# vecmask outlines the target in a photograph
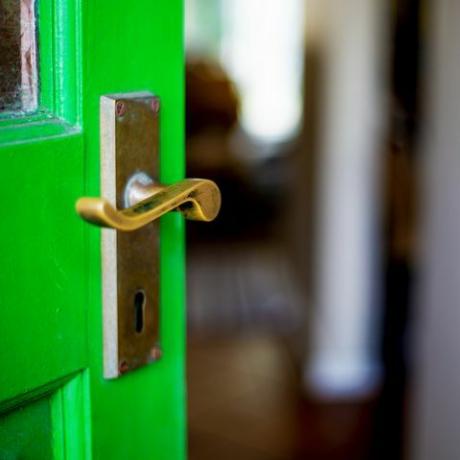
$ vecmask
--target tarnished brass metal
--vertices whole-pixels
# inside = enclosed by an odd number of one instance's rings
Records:
[[[177,210],[183,213],[188,220],[211,221],[217,216],[220,206],[220,193],[215,183],[204,179],[187,179],[168,187],[156,186],[149,197],[124,210],[115,210],[108,201],[102,198],[81,198],[77,203],[77,211],[85,220],[98,226],[111,228],[121,231],[127,232],[136,230],[157,219],[162,215],[172,210]]]
[[[159,99],[150,93],[129,93],[101,97],[100,110],[101,150],[101,193],[104,198],[81,198],[76,205],[78,213],[87,221],[103,227],[102,235],[103,305],[104,342],[104,377],[113,378],[161,358],[162,353],[159,334],[159,234],[158,217],[172,210],[178,210],[188,219],[209,221],[215,218],[220,208],[220,192],[213,182],[201,179],[188,179],[167,187],[158,184],[159,168]]]

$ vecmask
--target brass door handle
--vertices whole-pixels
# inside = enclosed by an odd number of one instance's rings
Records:
[[[104,376],[110,379],[115,378],[160,359],[163,353],[160,334],[163,315],[160,294],[161,280],[176,275],[168,269],[175,259],[179,264],[183,248],[181,226],[176,222],[165,222],[161,229],[157,218],[176,209],[188,219],[210,221],[217,216],[221,203],[220,191],[213,181],[202,179],[188,179],[166,186],[159,184],[160,129],[161,107],[159,96],[146,92],[103,95],[100,100],[100,181],[102,198],[80,198],[76,204],[76,210],[83,219],[95,225],[115,230],[101,231],[100,241],[102,288],[103,350]],[[160,257],[161,250],[168,248],[167,257]],[[179,283],[182,282],[181,274],[177,272]]]
[[[220,190],[214,182],[204,179],[186,179],[169,186],[156,185],[152,182],[148,183],[141,179],[135,179],[126,188],[125,199],[127,207],[121,210],[115,209],[106,199],[85,197],[78,200],[76,204],[76,210],[83,219],[95,225],[114,229],[124,232],[134,231],[148,224],[168,212],[174,210],[180,211],[187,219],[208,222],[214,220],[220,210],[221,198]]]

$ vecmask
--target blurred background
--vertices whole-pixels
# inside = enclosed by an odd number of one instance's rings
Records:
[[[187,176],[212,178],[220,185],[224,199],[221,214],[212,225],[188,224],[188,397],[189,455],[191,460],[224,459],[342,459],[459,459],[458,431],[460,377],[457,370],[460,320],[457,295],[460,278],[458,259],[460,163],[460,97],[456,88],[460,78],[459,30],[460,4],[446,0],[186,0],[186,76]]]

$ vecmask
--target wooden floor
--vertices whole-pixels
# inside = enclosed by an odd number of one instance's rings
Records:
[[[300,459],[317,460],[357,460],[368,459],[373,409],[373,402],[354,402],[346,404],[329,404],[305,399],[299,387],[300,379],[294,363],[283,340],[269,335],[244,335],[190,343],[188,349],[188,398],[189,460],[296,460]]]

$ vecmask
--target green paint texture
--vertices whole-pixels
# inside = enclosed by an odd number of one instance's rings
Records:
[[[89,272],[89,309],[92,436],[94,458],[101,459],[149,458],[170,460],[183,458],[185,454],[185,388],[184,359],[185,349],[183,220],[178,214],[170,214],[161,221],[161,344],[164,354],[160,361],[113,381],[102,379],[102,336],[100,278],[100,230],[88,227],[90,259]],[[141,0],[128,4],[109,1],[85,2],[83,11],[84,111],[83,122],[87,155],[88,194],[98,196],[99,189],[99,97],[103,94],[148,90],[161,97],[160,154],[161,182],[168,184],[182,179],[184,171],[184,118],[183,113],[184,95],[182,2],[177,0]]]
[[[33,117],[0,120],[0,193],[6,214],[0,230],[0,346],[2,350],[2,371],[0,375],[0,422],[15,438],[24,420],[33,419],[35,425],[51,426],[49,440],[42,440],[48,446],[53,446],[53,458],[134,459],[180,460],[186,457],[185,372],[185,322],[184,221],[178,213],[170,213],[161,220],[161,344],[164,356],[157,362],[112,381],[104,380],[102,372],[102,327],[100,230],[82,222],[75,213],[74,204],[79,196],[99,196],[99,97],[104,94],[148,90],[161,97],[161,181],[168,185],[184,177],[184,94],[183,9],[182,0],[139,0],[129,3],[104,0],[39,0],[42,17],[40,24],[41,50],[40,63],[46,63],[41,97],[42,111]],[[52,413],[36,405],[38,400],[48,401]]]

